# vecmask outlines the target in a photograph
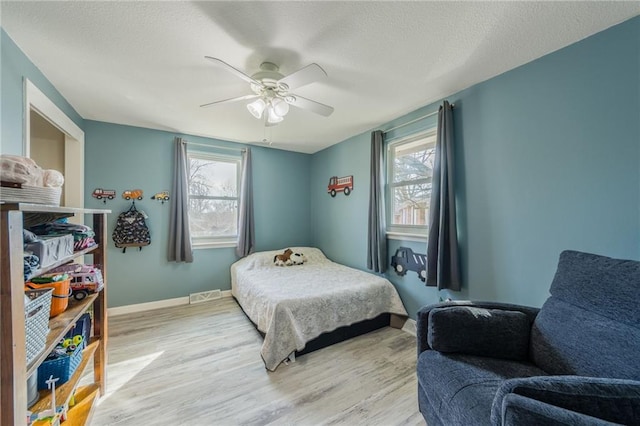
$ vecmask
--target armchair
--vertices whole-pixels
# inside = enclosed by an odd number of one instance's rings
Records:
[[[418,361],[417,366],[419,407],[429,426],[444,425],[606,425],[617,424],[640,425],[640,281],[640,262],[565,250],[560,256],[559,266],[550,289],[551,296],[540,309],[510,304],[486,302],[447,302],[421,308],[417,316]]]

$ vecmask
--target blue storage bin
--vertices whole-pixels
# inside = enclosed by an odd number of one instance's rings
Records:
[[[78,345],[74,351],[69,355],[62,356],[54,359],[44,361],[38,368],[38,390],[48,389],[47,380],[52,376],[59,379],[56,383],[56,388],[67,382],[76,370],[82,360],[82,351],[86,345],[84,341]]]

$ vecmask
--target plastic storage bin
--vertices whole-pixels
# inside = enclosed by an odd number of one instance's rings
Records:
[[[36,370],[28,377],[27,384],[27,401],[28,399],[27,407],[31,406],[37,402],[39,398],[38,387],[38,375]]]
[[[52,236],[38,236],[39,240],[25,245],[25,250],[30,251],[40,259],[40,267],[46,267],[58,261],[69,257],[73,255],[74,243],[73,235],[69,234],[68,235]]]
[[[53,292],[51,296],[50,314],[49,317],[54,317],[65,311],[68,307],[69,299],[72,293],[70,286],[71,278],[65,280],[40,284],[31,282],[27,282],[25,285],[31,289],[41,289],[52,288]]]
[[[26,351],[26,361],[27,365],[33,361],[44,349],[46,344],[46,338],[49,331],[49,316],[51,301],[52,289],[40,289],[38,290],[29,290],[25,291],[25,295],[31,300],[25,304]]]
[[[40,390],[49,388],[46,382],[51,376],[59,379],[56,383],[56,388],[67,382],[76,370],[82,360],[82,351],[85,345],[84,341],[78,345],[74,351],[69,355],[62,356],[58,358],[44,361],[38,368],[38,389]]]

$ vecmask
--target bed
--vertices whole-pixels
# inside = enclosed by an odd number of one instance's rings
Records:
[[[291,247],[295,253],[301,253],[307,258],[303,265],[275,266],[273,257],[284,250],[254,253],[238,261],[231,266],[232,294],[248,317],[264,337],[261,355],[267,369],[273,371],[285,360],[297,351],[302,351],[308,343],[318,339],[322,335],[346,327],[353,327],[386,314],[391,314],[406,318],[407,313],[393,285],[385,278],[330,261],[319,249],[310,247]]]

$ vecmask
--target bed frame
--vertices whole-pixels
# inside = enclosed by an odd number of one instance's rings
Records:
[[[391,325],[391,314],[384,313],[374,318],[355,323],[349,326],[340,327],[333,331],[325,333],[306,343],[304,350],[294,352],[296,356],[300,356],[335,344]],[[240,304],[234,297],[234,299],[245,315],[253,325],[260,335],[264,338],[265,334],[258,329],[256,324],[253,323]]]

